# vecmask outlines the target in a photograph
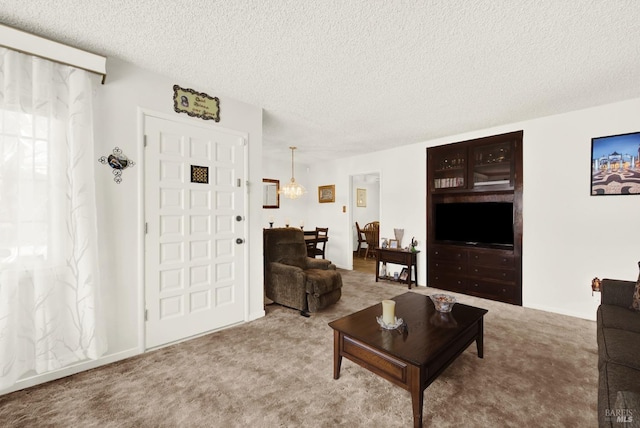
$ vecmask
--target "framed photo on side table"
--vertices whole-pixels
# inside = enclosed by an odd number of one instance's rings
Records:
[[[389,248],[392,249],[398,249],[398,244],[399,246],[398,240],[394,239],[389,239]]]
[[[401,272],[399,276],[399,281],[407,281],[409,273],[408,268],[404,267]]]

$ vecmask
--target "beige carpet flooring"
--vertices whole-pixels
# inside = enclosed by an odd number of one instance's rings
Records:
[[[371,274],[354,271],[341,271],[344,279],[343,298],[328,310],[304,318],[296,311],[275,305],[268,306],[266,317],[238,326],[25,390],[0,396],[0,427],[359,427],[413,427],[411,402],[409,393],[347,360],[343,360],[340,380],[332,377],[333,332],[327,323],[342,316],[408,291],[404,285],[388,282],[375,282]],[[489,309],[485,319],[484,358],[478,359],[474,343],[425,391],[424,408],[425,426],[440,427],[593,427],[597,426],[597,358],[595,322],[495,302],[456,294],[460,302]],[[412,292],[431,294],[436,289],[421,287]]]

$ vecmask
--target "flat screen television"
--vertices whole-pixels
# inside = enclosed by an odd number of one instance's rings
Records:
[[[513,246],[513,203],[509,202],[458,202],[454,203],[436,203],[434,209],[434,222],[435,240],[439,241],[481,246]]]

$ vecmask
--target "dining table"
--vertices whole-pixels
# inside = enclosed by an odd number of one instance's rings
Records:
[[[304,236],[307,249],[311,248],[312,249],[316,247],[318,243],[327,242],[329,237],[325,235],[319,237],[316,230],[303,230]],[[307,254],[311,257],[316,257],[310,252]]]
[[[323,242],[327,242],[328,240],[328,236],[318,236],[316,230],[305,230],[304,233],[304,237],[305,241],[307,244]]]

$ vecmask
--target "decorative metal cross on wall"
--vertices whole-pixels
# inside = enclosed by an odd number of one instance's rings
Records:
[[[127,158],[127,156],[123,154],[121,148],[115,147],[112,154],[107,157],[103,156],[98,159],[99,162],[103,164],[107,164],[112,167],[112,171],[114,175],[114,181],[119,184],[122,180],[122,170],[135,165],[135,162]]]

